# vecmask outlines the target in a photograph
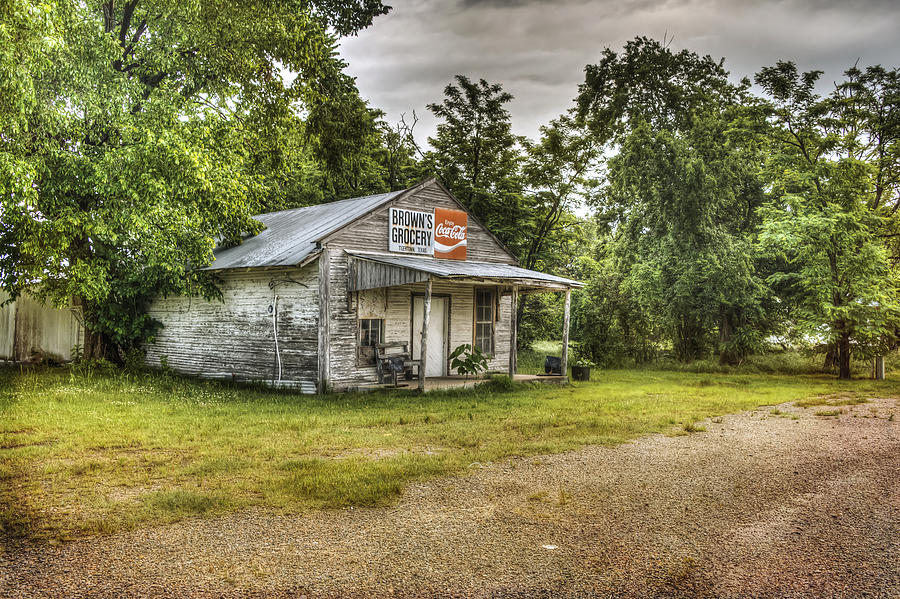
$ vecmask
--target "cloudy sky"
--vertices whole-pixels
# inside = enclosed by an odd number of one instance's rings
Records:
[[[802,70],[824,69],[826,85],[859,59],[861,65],[900,66],[900,0],[541,0],[386,0],[394,9],[359,36],[343,40],[341,52],[364,97],[387,113],[392,122],[414,110],[420,119],[415,134],[422,141],[434,132],[434,123],[424,105],[441,100],[443,89],[456,73],[500,83],[516,97],[510,106],[515,133],[535,137],[540,126],[570,107],[586,64],[597,62],[603,47],[617,49],[637,35],[674,38],[670,46],[726,58],[726,66],[736,80],[780,59],[794,60]]]

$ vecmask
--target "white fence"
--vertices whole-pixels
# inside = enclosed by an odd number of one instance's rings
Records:
[[[76,316],[78,308],[72,306],[62,309],[40,303],[30,296],[22,295],[16,301],[0,307],[0,360],[28,361],[37,358],[50,358],[60,361],[68,361],[72,359],[72,348],[77,345],[83,345],[84,339],[83,327]],[[10,297],[0,290],[0,304]]]

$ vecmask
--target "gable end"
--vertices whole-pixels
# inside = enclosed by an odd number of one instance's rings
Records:
[[[471,261],[490,262],[518,265],[518,260],[507,247],[444,186],[437,179],[432,178],[410,189],[380,206],[369,214],[353,221],[319,240],[320,245],[349,250],[359,250],[375,252],[388,252],[388,214],[391,207],[419,210],[429,210],[435,207],[465,211],[469,218],[467,259]]]

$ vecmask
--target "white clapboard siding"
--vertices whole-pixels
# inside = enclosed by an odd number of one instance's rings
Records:
[[[209,377],[243,380],[274,381],[278,374],[272,315],[267,311],[277,294],[277,337],[282,366],[282,381],[295,382],[304,392],[314,392],[317,378],[317,338],[318,332],[317,267],[313,264],[303,268],[257,269],[221,274],[223,301],[183,297],[157,298],[150,307],[149,314],[164,325],[153,341],[146,346],[148,365],[158,367],[165,361],[171,369],[187,374]],[[272,280],[278,283],[274,289],[269,288]],[[302,283],[305,287],[286,279]]]

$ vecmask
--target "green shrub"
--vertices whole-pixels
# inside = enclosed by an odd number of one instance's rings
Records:
[[[487,358],[479,348],[469,344],[461,344],[450,354],[451,368],[456,370],[458,374],[467,376],[471,375],[474,376],[487,370]]]
[[[511,377],[509,375],[501,374],[495,374],[490,377],[489,381],[482,386],[486,390],[492,392],[510,392],[516,390],[518,387]]]
[[[138,373],[145,370],[145,352],[140,348],[134,347],[123,351],[123,368],[126,372],[133,373]]]

